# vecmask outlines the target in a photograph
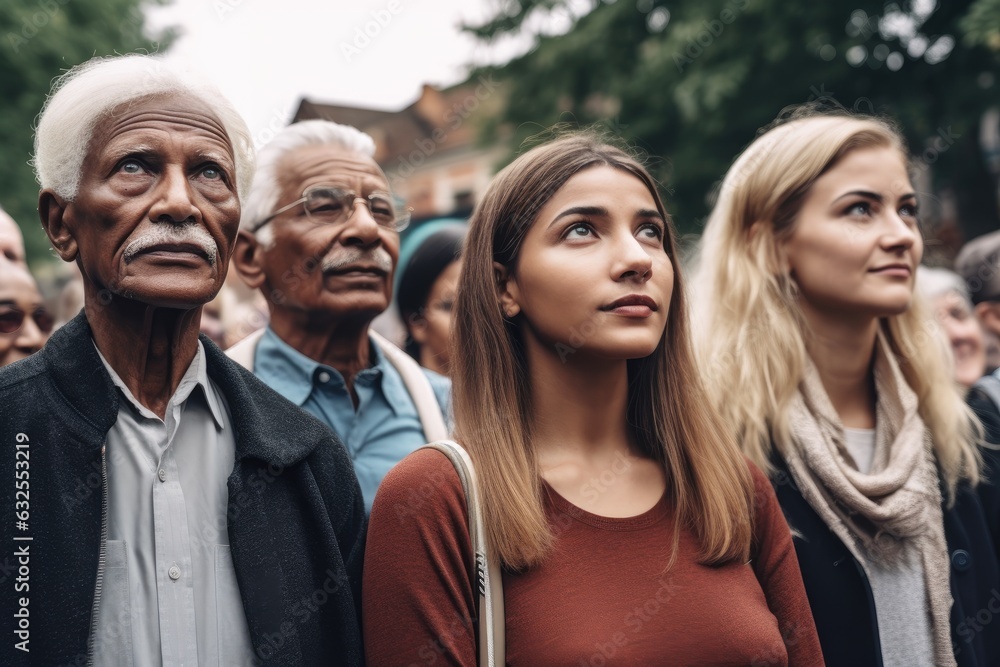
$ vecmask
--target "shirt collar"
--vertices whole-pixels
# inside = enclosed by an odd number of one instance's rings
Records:
[[[214,392],[209,385],[206,357],[203,346],[199,339],[194,357],[169,401],[169,404],[177,404],[185,402],[196,388],[200,388],[214,420],[217,430],[222,430],[224,426],[223,414]],[[109,363],[94,343],[94,348],[109,374],[113,384],[119,388],[124,396],[129,401],[139,414],[147,418],[159,419],[159,417],[138,401],[121,378]]]
[[[342,375],[335,369],[307,357],[280,338],[269,326],[257,346],[253,366],[255,374],[266,384],[290,401],[301,407],[312,393],[317,373],[328,372],[340,387],[344,386]],[[372,383],[380,387],[392,411],[396,416],[398,401],[410,400],[401,379],[374,341],[369,336],[370,366],[359,373],[359,377],[365,375],[381,376],[381,382]]]

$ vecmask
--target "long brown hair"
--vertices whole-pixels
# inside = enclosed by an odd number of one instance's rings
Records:
[[[674,269],[674,282],[666,329],[656,350],[648,357],[628,361],[628,421],[640,450],[665,468],[669,496],[678,525],[692,530],[700,543],[702,563],[715,564],[748,558],[752,534],[753,482],[735,440],[712,411],[696,368],[690,342],[687,311],[674,230],[651,176],[634,157],[588,133],[565,136],[524,153],[495,177],[472,215],[458,290],[453,335],[453,390],[457,435],[469,451],[478,469],[489,543],[506,567],[517,570],[539,564],[553,541],[543,508],[541,481],[532,442],[532,406],[529,373],[517,322],[503,317],[493,262],[499,262],[515,275],[522,241],[544,204],[574,175],[593,166],[608,166],[632,174],[646,185],[667,225],[665,247]]]

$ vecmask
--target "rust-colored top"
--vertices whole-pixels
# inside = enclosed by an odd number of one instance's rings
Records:
[[[628,518],[603,518],[574,506],[546,485],[545,506],[556,537],[554,549],[542,565],[525,573],[504,575],[507,664],[556,666],[675,665],[823,665],[823,659],[788,528],[769,482],[757,468],[751,466],[756,490],[756,546],[751,563],[709,567],[696,563],[697,543],[689,529],[681,533],[677,560],[669,571],[664,571],[675,527],[666,497],[642,515]],[[372,509],[363,582],[363,623],[367,661],[370,666],[422,665],[477,665],[472,589],[468,571],[471,558],[463,488],[450,462],[439,452],[424,449],[408,456],[384,479]]]

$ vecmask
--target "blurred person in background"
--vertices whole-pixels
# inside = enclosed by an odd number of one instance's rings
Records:
[[[822,657],[787,527],[768,479],[742,456],[734,438],[725,431],[704,392],[690,346],[687,307],[674,230],[651,176],[633,157],[589,134],[562,137],[523,154],[494,178],[471,217],[455,312],[454,378],[457,434],[475,466],[489,555],[502,563],[506,665],[821,665]],[[363,583],[366,657],[372,665],[444,664],[471,667],[477,665],[476,588],[465,495],[454,466],[440,452],[422,449],[391,470],[377,496],[371,519]]]
[[[965,281],[975,314],[982,326],[986,337],[987,361],[987,371],[992,371],[1000,365],[1000,232],[993,232],[976,238],[965,244],[960,250],[954,262],[955,270]]]
[[[445,376],[449,375],[450,359],[450,338],[456,292],[461,266],[461,251],[466,232],[466,224],[457,222],[426,223],[404,241],[400,254],[400,268],[396,282],[396,301],[399,314],[407,329],[406,351],[425,368]]]
[[[25,250],[22,232],[17,224],[10,215],[0,207],[0,266],[5,262],[14,263],[26,266]]]
[[[404,352],[370,328],[372,320],[390,307],[401,232],[409,222],[409,209],[391,193],[385,175],[374,158],[374,139],[355,128],[321,120],[308,120],[284,128],[258,153],[258,169],[243,213],[233,263],[245,282],[265,295],[270,311],[270,324],[229,349],[226,353],[287,399],[318,417],[343,440],[353,461],[368,511],[383,476],[403,457],[425,443],[446,438],[450,381],[421,367]]]
[[[29,356],[42,348],[53,329],[53,318],[46,309],[34,279],[25,267],[18,264],[0,262],[0,368]]]
[[[974,384],[984,375],[986,366],[986,348],[982,327],[974,312],[965,281],[955,272],[941,268],[919,266],[917,270],[916,285],[920,294],[929,301],[932,311],[947,337],[953,354],[955,380],[966,390]]]
[[[797,110],[753,141],[728,170],[701,240],[700,265],[693,278],[696,336],[702,368],[713,401],[753,462],[768,470],[785,515],[795,534],[795,547],[827,666],[883,665],[887,667],[980,666],[1000,664],[1000,632],[972,632],[966,620],[991,605],[1000,583],[996,541],[988,525],[997,519],[972,490],[982,477],[975,420],[955,388],[943,336],[928,334],[924,301],[913,298],[914,274],[923,253],[916,196],[907,171],[907,154],[903,138],[886,120]]]

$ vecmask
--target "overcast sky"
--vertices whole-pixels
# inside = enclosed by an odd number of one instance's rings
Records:
[[[399,109],[415,100],[424,82],[445,86],[464,79],[469,63],[502,60],[525,49],[524,42],[512,40],[488,49],[460,31],[461,21],[476,22],[493,13],[500,0],[304,0],[173,0],[171,6],[149,9],[150,26],[176,25],[183,33],[170,50],[168,58],[182,61],[210,76],[241,111],[257,140],[287,123],[303,95],[317,101],[390,109]]]

